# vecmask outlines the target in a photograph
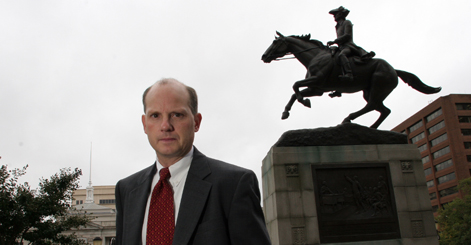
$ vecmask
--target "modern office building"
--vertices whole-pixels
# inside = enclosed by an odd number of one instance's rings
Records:
[[[431,202],[435,212],[441,206],[463,195],[456,188],[459,180],[465,179],[471,177],[471,94],[449,94],[451,95],[441,97],[431,103],[391,130],[407,134],[409,143],[417,144],[421,156]]]

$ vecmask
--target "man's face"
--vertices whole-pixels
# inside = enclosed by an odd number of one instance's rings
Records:
[[[193,115],[188,104],[189,98],[188,92],[182,84],[171,82],[170,83],[159,85],[154,85],[148,93],[146,97],[146,108],[145,115],[142,116],[142,121],[145,133],[147,134],[149,142],[156,152],[159,161],[164,167],[168,167],[182,158],[189,152],[193,144],[194,138],[194,134],[198,131],[202,118],[200,113]]]
[[[343,13],[341,12],[337,12],[336,14],[335,12],[334,18],[336,22],[337,22],[342,19],[344,18]]]

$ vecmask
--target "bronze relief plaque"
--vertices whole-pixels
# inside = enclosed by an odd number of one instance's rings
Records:
[[[389,165],[386,163],[357,163],[359,164],[312,165],[312,173],[319,226],[320,242],[325,243],[382,240],[400,238],[400,234],[393,190],[390,176]]]

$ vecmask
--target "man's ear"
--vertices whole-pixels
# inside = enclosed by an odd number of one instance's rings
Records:
[[[202,115],[199,113],[198,113],[194,116],[195,122],[195,132],[198,132],[201,124],[202,119]]]
[[[147,135],[146,126],[146,116],[147,115],[143,114],[141,119],[142,121],[144,131]]]

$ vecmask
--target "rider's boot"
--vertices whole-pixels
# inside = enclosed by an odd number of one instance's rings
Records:
[[[338,77],[343,81],[350,82],[352,82],[354,80],[350,63],[346,55],[340,54],[342,55],[339,55],[340,64],[342,69],[342,73],[344,73]],[[341,92],[335,91],[331,93],[328,95],[332,98],[336,97],[340,97],[342,96]]]
[[[345,81],[352,82],[354,78],[353,77],[352,71],[350,63],[348,59],[345,55],[340,55],[339,58],[340,61],[343,74],[339,76],[339,78]]]

